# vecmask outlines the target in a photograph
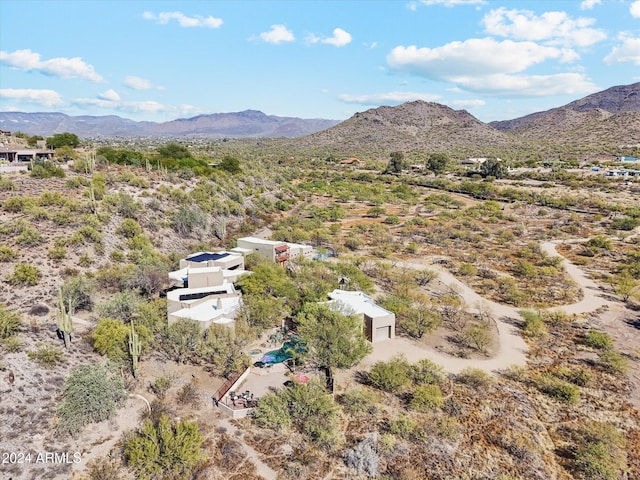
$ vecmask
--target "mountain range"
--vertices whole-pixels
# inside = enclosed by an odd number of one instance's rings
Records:
[[[254,110],[232,113],[220,113],[204,115],[161,123],[133,121],[116,116],[70,116],[60,113],[34,113],[0,112],[0,129],[44,136],[70,131],[81,137],[177,137],[197,136],[214,138],[235,137],[285,138],[285,146],[298,149],[308,149],[350,153],[381,153],[395,150],[412,151],[443,151],[487,155],[506,149],[518,151],[549,147],[554,151],[581,150],[588,148],[609,149],[640,144],[640,82],[628,85],[615,86],[559,107],[511,120],[483,123],[465,110],[455,110],[443,104],[420,101],[408,102],[394,107],[384,106],[357,113],[343,122],[323,119],[306,119],[273,116]]]
[[[57,133],[70,132],[85,138],[108,137],[163,137],[198,136],[215,138],[234,137],[280,137],[291,138],[303,136],[328,128],[338,123],[338,121],[323,119],[306,119],[268,115],[256,110],[246,110],[241,112],[208,114],[160,123],[144,121],[138,122],[113,115],[107,116],[71,116],[61,113],[44,113],[0,112],[0,129],[13,132],[21,132],[32,135],[50,136]]]

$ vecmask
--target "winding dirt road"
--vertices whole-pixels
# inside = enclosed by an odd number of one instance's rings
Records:
[[[379,361],[387,361],[396,355],[402,354],[411,362],[415,362],[423,358],[427,358],[439,364],[448,372],[455,374],[468,367],[479,368],[493,374],[512,365],[526,366],[526,354],[528,346],[520,334],[519,328],[515,326],[523,320],[518,312],[522,309],[493,302],[482,297],[447,271],[434,265],[428,267],[438,271],[440,281],[456,290],[468,305],[473,306],[481,304],[489,308],[496,322],[499,338],[499,349],[493,357],[484,359],[464,359],[445,354],[403,337],[398,337],[391,341],[374,343],[372,352],[360,365],[367,368]],[[580,314],[594,311],[603,306],[613,304],[604,298],[602,290],[597,284],[587,277],[584,272],[568,260],[557,253],[555,246],[560,242],[553,241],[541,243],[542,250],[549,255],[563,257],[563,267],[567,273],[583,291],[583,299],[576,303],[553,308],[549,310],[562,310],[568,314]],[[415,269],[425,269],[425,264],[410,262],[399,262],[397,266]]]

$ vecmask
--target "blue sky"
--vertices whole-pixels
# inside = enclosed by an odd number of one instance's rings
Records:
[[[135,120],[163,121],[209,113],[232,112],[254,109],[273,115],[342,120],[370,108],[420,99],[467,110],[482,121],[510,119],[561,105],[609,87],[640,81],[640,0],[528,1],[459,0],[327,1],[314,0],[262,1],[0,0],[0,111],[55,111],[73,115],[117,115]]]

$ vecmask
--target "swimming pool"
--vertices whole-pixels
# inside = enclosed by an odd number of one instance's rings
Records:
[[[293,336],[284,343],[280,349],[266,352],[262,357],[258,363],[261,363],[265,365],[277,364],[285,361],[293,357],[292,351],[298,353],[305,352],[304,344],[298,336]]]

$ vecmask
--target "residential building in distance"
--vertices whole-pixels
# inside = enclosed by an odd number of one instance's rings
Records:
[[[336,289],[327,295],[331,300],[327,303],[336,307],[344,314],[354,314],[360,316],[363,320],[363,331],[367,340],[373,343],[388,340],[395,338],[395,314],[375,304],[371,297],[360,291],[351,291]]]
[[[235,317],[242,304],[240,293],[235,290],[234,283],[242,274],[248,273],[244,268],[244,256],[227,252],[197,252],[180,261],[180,269],[169,273],[173,286],[167,293],[167,312],[169,325],[181,318],[191,319],[199,323],[203,332],[213,323],[233,326]]]
[[[245,237],[237,239],[237,247],[231,250],[231,252],[246,255],[250,253],[257,253],[276,263],[284,265],[290,258],[294,258],[300,256],[310,259],[313,257],[313,248],[308,245],[269,240],[256,237]]]

